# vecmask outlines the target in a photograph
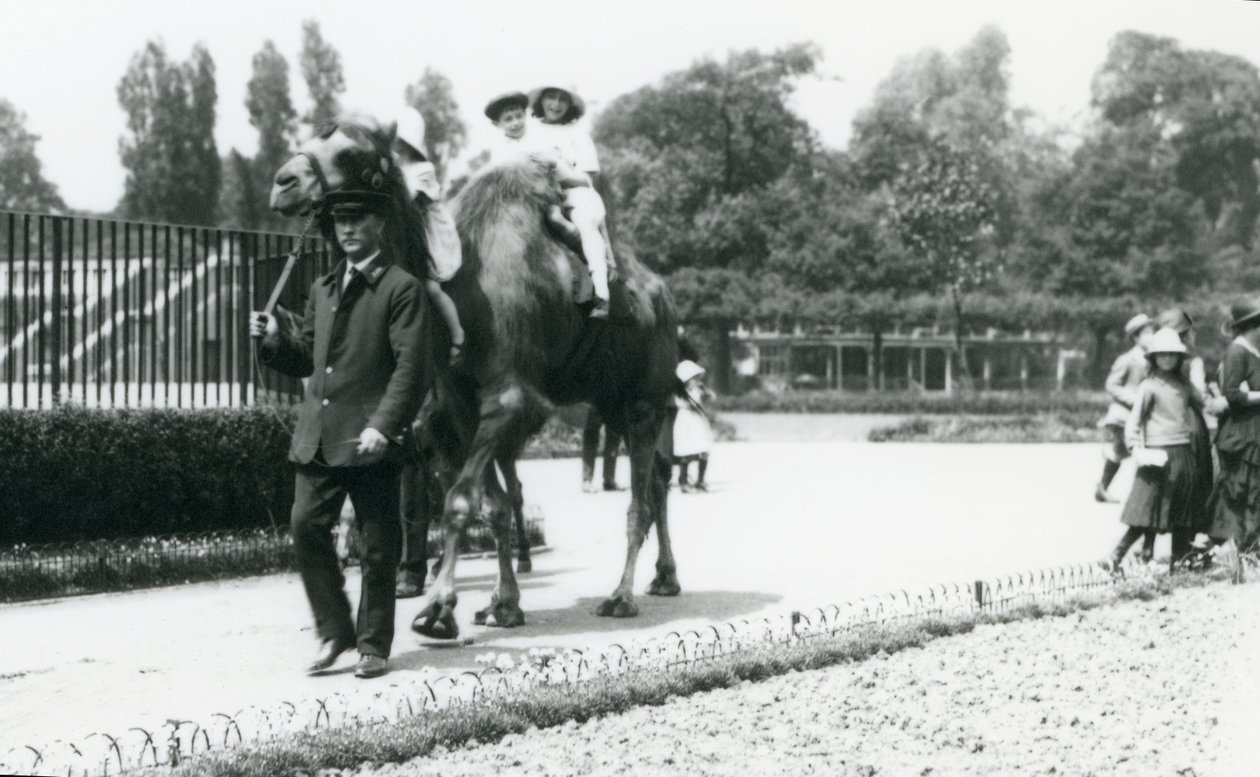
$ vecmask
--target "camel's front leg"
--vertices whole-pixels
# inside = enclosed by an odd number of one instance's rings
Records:
[[[468,456],[457,480],[447,496],[444,517],[443,557],[432,589],[424,605],[413,621],[412,628],[422,635],[437,639],[455,639],[460,631],[453,615],[457,599],[455,591],[455,571],[458,554],[457,542],[465,526],[475,516],[479,515],[488,482],[493,479],[492,463],[495,451],[500,449],[503,437],[520,411],[522,396],[519,388],[510,386],[483,393],[479,408],[480,419]],[[498,546],[502,579],[503,556],[511,554],[506,542]],[[509,561],[507,572],[514,590],[515,584]]]

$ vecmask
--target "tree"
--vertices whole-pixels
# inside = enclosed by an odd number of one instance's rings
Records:
[[[891,186],[890,214],[904,243],[924,259],[932,284],[949,293],[955,312],[955,347],[964,379],[969,378],[966,360],[962,358],[962,333],[965,321],[963,299],[967,293],[983,287],[1000,267],[996,253],[984,244],[994,231],[994,195],[981,174],[980,165],[969,155],[938,141],[925,148],[915,164],[906,166]]]
[[[213,135],[217,95],[214,62],[203,45],[197,44],[188,63],[170,61],[163,43],[150,41],[134,58],[116,90],[121,105],[127,115],[127,132],[120,141],[120,157],[128,172],[121,209],[128,217],[155,219],[174,223],[213,224],[217,216],[221,168]]]
[[[467,133],[467,127],[460,115],[459,106],[453,95],[453,87],[449,79],[439,72],[427,67],[415,83],[406,86],[404,97],[405,103],[419,111],[425,122],[425,142],[429,159],[435,166],[439,181],[445,183],[449,163],[465,148]]]
[[[291,156],[296,132],[296,111],[291,101],[287,60],[277,50],[273,41],[267,39],[252,61],[253,74],[247,86],[246,104],[251,125],[259,131],[258,153],[253,158],[251,182],[257,193],[257,198],[251,202],[266,203],[265,193],[273,174]],[[259,225],[273,228],[282,226],[282,220],[261,208],[254,218]]]
[[[302,121],[317,130],[333,121],[340,111],[338,95],[346,91],[340,56],[336,49],[323,38],[317,20],[309,19],[303,22],[303,45],[300,57],[300,68],[311,98],[311,109],[302,116]]]
[[[731,53],[723,63],[706,59],[614,101],[599,117],[594,132],[615,196],[619,232],[633,250],[655,268],[667,272],[686,266],[715,267],[754,271],[763,267],[769,252],[760,205],[768,188],[794,167],[806,168],[817,142],[812,130],[789,106],[795,80],[813,72],[820,54],[814,46],[802,43],[768,54],[753,50]]]
[[[0,208],[29,211],[64,211],[66,207],[55,186],[43,177],[40,161],[35,148],[40,137],[26,130],[26,116],[8,101],[0,98]]]
[[[223,218],[222,225],[227,227],[254,230],[260,229],[267,212],[267,202],[263,197],[264,187],[260,185],[252,160],[233,148],[223,161],[224,174],[221,199]]]
[[[1004,34],[997,27],[986,26],[952,57],[932,48],[898,62],[891,73],[878,85],[873,105],[859,113],[854,122],[851,150],[860,178],[868,188],[885,187],[901,174],[902,162],[930,152],[930,147],[940,141],[968,155],[991,191],[996,241],[1004,245],[1013,240],[1020,207],[1016,170],[1026,164],[1025,149],[1038,144],[1009,102],[1009,68],[1010,46]]]
[[[1092,80],[1092,102],[1106,126],[1156,135],[1175,174],[1175,183],[1202,205],[1202,215],[1216,237],[1215,249],[1234,244],[1250,248],[1260,212],[1260,71],[1243,58],[1207,51],[1184,50],[1174,40],[1136,32],[1122,32],[1112,41],[1106,61]]]
[[[813,132],[789,105],[796,80],[813,72],[820,54],[814,46],[800,43],[769,54],[753,50],[732,53],[722,62],[706,58],[649,86],[618,98],[600,115],[594,129],[603,168],[612,187],[612,211],[617,214],[618,250],[631,250],[653,268],[669,275],[669,282],[681,299],[705,300],[704,304],[683,304],[682,317],[710,327],[717,349],[717,385],[724,390],[729,385],[729,329],[733,322],[765,312],[771,300],[782,300],[793,291],[769,273],[774,214],[783,210],[788,184],[780,182],[795,171],[807,178],[811,157],[818,145]],[[745,304],[750,297],[765,305]]]

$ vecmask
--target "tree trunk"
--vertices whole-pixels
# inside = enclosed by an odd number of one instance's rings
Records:
[[[873,391],[877,391],[881,389],[883,370],[882,348],[883,342],[882,330],[875,328],[873,332],[873,337],[872,346],[873,350],[872,367],[872,373],[868,390]]]
[[[714,341],[716,348],[714,369],[715,373],[715,389],[720,393],[730,393],[732,365],[730,337],[730,321],[726,319],[716,319],[713,324],[715,337]]]
[[[964,315],[961,292],[957,285],[951,285],[951,294],[955,315],[954,338],[955,352],[957,356],[959,367],[958,382],[958,392],[964,394],[970,393],[974,386],[974,382],[964,353],[962,340],[964,323]]]

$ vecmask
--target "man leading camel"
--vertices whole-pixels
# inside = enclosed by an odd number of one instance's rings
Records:
[[[331,273],[316,280],[311,287],[299,337],[282,335],[274,317],[261,313],[251,314],[250,335],[260,338],[259,360],[288,375],[310,377],[288,457],[296,465],[295,498],[291,520],[295,555],[321,643],[307,671],[313,673],[330,668],[342,652],[357,646],[360,658],[354,674],[362,679],[386,674],[394,630],[395,574],[400,552],[399,477],[403,433],[417,413],[421,399],[421,339],[424,304],[419,280],[393,264],[380,247],[390,198],[369,189],[332,191],[324,198],[335,222],[335,234],[346,256]],[[361,541],[362,588],[356,623],[352,622],[341,571],[333,548],[332,533],[347,494],[354,505]]]

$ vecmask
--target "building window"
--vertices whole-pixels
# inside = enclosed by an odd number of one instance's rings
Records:
[[[770,377],[780,377],[785,375],[787,371],[789,350],[786,345],[772,344],[764,344],[759,347],[758,375]]]

